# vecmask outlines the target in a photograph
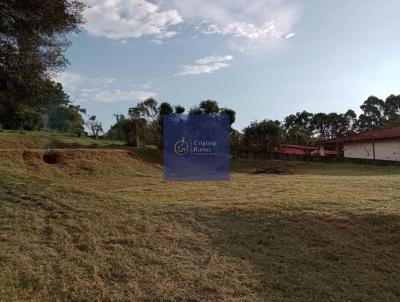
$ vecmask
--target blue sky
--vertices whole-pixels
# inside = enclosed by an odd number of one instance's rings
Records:
[[[281,119],[289,114],[304,110],[315,112],[345,112],[348,108],[358,110],[362,102],[371,94],[385,99],[390,94],[400,94],[400,17],[400,1],[396,0],[292,0],[165,0],[161,1],[139,0],[86,0],[90,8],[85,11],[87,22],[80,33],[71,36],[73,44],[66,53],[71,65],[55,78],[62,82],[72,101],[80,104],[104,123],[107,129],[114,122],[113,113],[127,113],[128,108],[148,97],[153,97],[160,102],[164,101],[183,106],[188,109],[205,99],[216,99],[220,105],[234,109],[237,113],[235,128],[241,130],[252,121],[266,118]]]

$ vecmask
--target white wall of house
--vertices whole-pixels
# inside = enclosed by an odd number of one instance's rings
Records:
[[[400,139],[393,139],[389,140],[385,140],[375,141],[375,159],[380,160],[387,160],[400,161]],[[344,157],[349,158],[374,159],[373,154],[373,145],[371,141],[367,141],[365,142],[350,142],[344,144]]]

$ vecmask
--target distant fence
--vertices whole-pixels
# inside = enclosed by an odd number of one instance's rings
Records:
[[[338,157],[326,157],[306,155],[294,154],[290,154],[275,152],[271,153],[266,151],[254,150],[235,150],[232,152],[232,156],[247,159],[275,159],[280,160],[303,161],[321,162],[332,163],[341,163],[364,164],[386,166],[400,166],[400,162],[398,161],[383,160],[363,159]]]
[[[271,152],[264,150],[234,150],[233,152],[232,150],[232,155],[240,158],[251,159],[271,159],[292,160],[306,160],[310,159],[310,155],[292,154],[288,154],[277,152]]]

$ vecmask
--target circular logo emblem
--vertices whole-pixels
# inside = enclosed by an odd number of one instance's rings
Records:
[[[182,140],[177,141],[175,145],[174,144],[174,149],[175,153],[181,156],[186,155],[189,151],[189,146],[187,142],[186,142],[183,137]]]

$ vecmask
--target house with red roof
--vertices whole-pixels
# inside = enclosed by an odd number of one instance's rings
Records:
[[[335,144],[341,148],[344,158],[370,159],[375,160],[381,160],[400,161],[400,123],[396,123],[382,128],[373,129],[363,132],[338,138],[329,142],[329,144]]]

